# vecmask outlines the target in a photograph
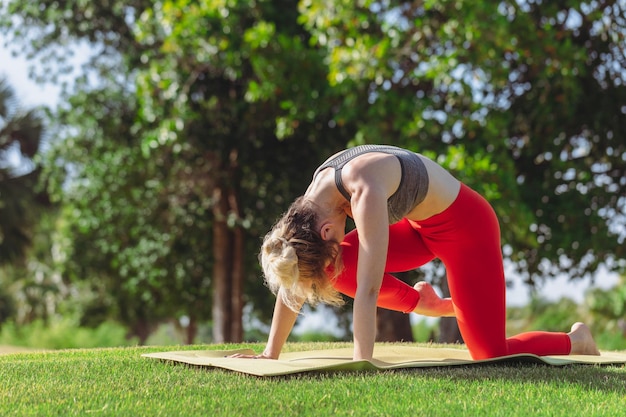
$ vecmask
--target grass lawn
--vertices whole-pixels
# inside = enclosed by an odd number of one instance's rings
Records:
[[[253,348],[259,352],[264,346],[258,344],[208,345],[67,350],[44,352],[24,352],[0,355],[0,416],[206,416],[210,417],[269,416],[294,417],[311,416],[621,416],[626,408],[626,367],[573,366],[569,367],[553,367],[534,365],[428,368],[386,372],[316,373],[285,377],[258,378],[220,370],[178,365],[140,357],[143,353],[169,350]],[[306,350],[348,346],[340,343],[291,343],[284,350]]]

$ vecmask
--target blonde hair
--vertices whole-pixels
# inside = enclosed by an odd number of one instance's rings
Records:
[[[280,297],[285,305],[297,312],[304,301],[315,306],[318,302],[335,305],[343,304],[343,297],[332,287],[332,281],[341,270],[339,242],[322,239],[318,229],[318,215],[310,201],[300,196],[289,208],[264,238],[259,257],[264,274],[265,283],[274,294]]]

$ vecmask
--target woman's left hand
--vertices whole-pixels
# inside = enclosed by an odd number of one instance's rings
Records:
[[[256,355],[245,354],[237,353],[238,354],[233,354],[228,356],[228,358],[236,358],[255,359],[275,359],[269,356],[268,356],[264,353]]]

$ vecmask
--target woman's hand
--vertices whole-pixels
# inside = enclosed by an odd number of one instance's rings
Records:
[[[421,315],[433,317],[454,317],[455,313],[453,304],[451,298],[443,298],[439,297],[430,284],[424,281],[420,281],[413,286],[420,293],[420,299],[416,307],[413,312]]]
[[[257,355],[244,354],[238,353],[231,355],[228,356],[228,358],[235,358],[256,359],[277,359],[269,356],[264,352],[264,353]]]

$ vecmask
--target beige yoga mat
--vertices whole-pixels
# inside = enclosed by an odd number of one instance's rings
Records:
[[[579,364],[598,365],[607,365],[626,364],[626,352],[602,352],[601,356],[574,355],[564,356],[539,356],[528,354],[522,354],[483,360],[472,360],[467,350],[450,348],[421,347],[389,344],[375,347],[373,361],[352,361],[353,348],[346,348],[283,353],[278,360],[227,358],[233,353],[255,354],[252,350],[233,350],[229,351],[207,350],[195,350],[151,353],[141,356],[193,365],[219,368],[257,376],[276,376],[316,371],[334,372],[368,370],[382,370],[450,366],[507,363],[534,363],[558,366]]]

